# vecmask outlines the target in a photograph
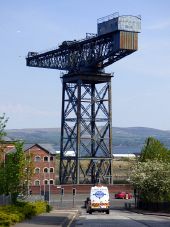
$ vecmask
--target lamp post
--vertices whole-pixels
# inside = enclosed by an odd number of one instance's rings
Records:
[[[5,205],[5,191],[6,177],[5,164],[6,155],[4,151],[3,156],[3,160],[4,158],[3,163],[3,167],[4,167],[3,171],[4,185],[3,183],[4,187],[3,190],[4,188],[3,193],[3,205]]]
[[[50,187],[50,152],[49,155],[48,159],[49,165],[49,171],[48,169],[49,177],[49,182],[48,180],[49,186],[49,206],[50,204],[50,192],[51,194]]]
[[[39,167],[39,180],[40,192],[39,190],[40,195],[40,199],[42,199],[41,196],[41,171]]]

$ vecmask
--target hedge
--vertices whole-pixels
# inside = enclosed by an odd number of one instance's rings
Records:
[[[51,209],[51,208],[46,202],[42,201],[37,201],[35,202],[18,202],[14,205],[0,206],[0,227],[9,226],[12,224],[23,221],[24,219],[31,218],[31,217],[45,212],[49,212]]]

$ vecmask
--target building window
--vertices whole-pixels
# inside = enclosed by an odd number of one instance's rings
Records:
[[[40,181],[39,180],[35,180],[34,183],[35,186],[39,186],[40,185]]]
[[[44,184],[47,185],[48,185],[48,180],[44,180]]]
[[[52,179],[50,179],[50,185],[53,185],[54,184],[54,180]]]
[[[35,168],[34,172],[36,173],[40,173],[40,168]]]
[[[48,173],[48,168],[46,166],[44,169],[44,173]]]
[[[54,168],[52,167],[50,167],[50,173],[53,173],[54,172]]]
[[[44,162],[48,162],[48,156],[45,156],[44,158]]]
[[[50,156],[50,161],[53,161],[53,156]]]
[[[40,162],[41,161],[41,157],[39,156],[35,156],[35,162]]]

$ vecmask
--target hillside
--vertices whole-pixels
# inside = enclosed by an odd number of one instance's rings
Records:
[[[170,148],[170,131],[167,131],[149,128],[143,127],[133,127],[125,128],[113,127],[113,153],[139,153],[147,137],[152,136],[156,138],[162,142],[166,147]],[[53,144],[56,150],[60,150],[60,128],[50,128],[38,129],[34,128],[36,129],[15,129],[7,130],[7,136],[15,140],[19,140],[17,139],[23,140],[27,143],[46,143]]]

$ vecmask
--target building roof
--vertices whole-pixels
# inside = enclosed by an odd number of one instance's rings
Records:
[[[7,136],[3,136],[2,139],[2,141],[6,142],[4,143],[10,142],[14,142],[16,141],[11,138]]]
[[[34,146],[37,146],[44,150],[48,153],[54,155],[56,154],[56,152],[52,145],[50,144],[24,144],[23,146],[23,150],[26,151],[30,149]],[[14,153],[17,151],[15,150],[17,149],[13,148],[11,149],[6,153]]]

